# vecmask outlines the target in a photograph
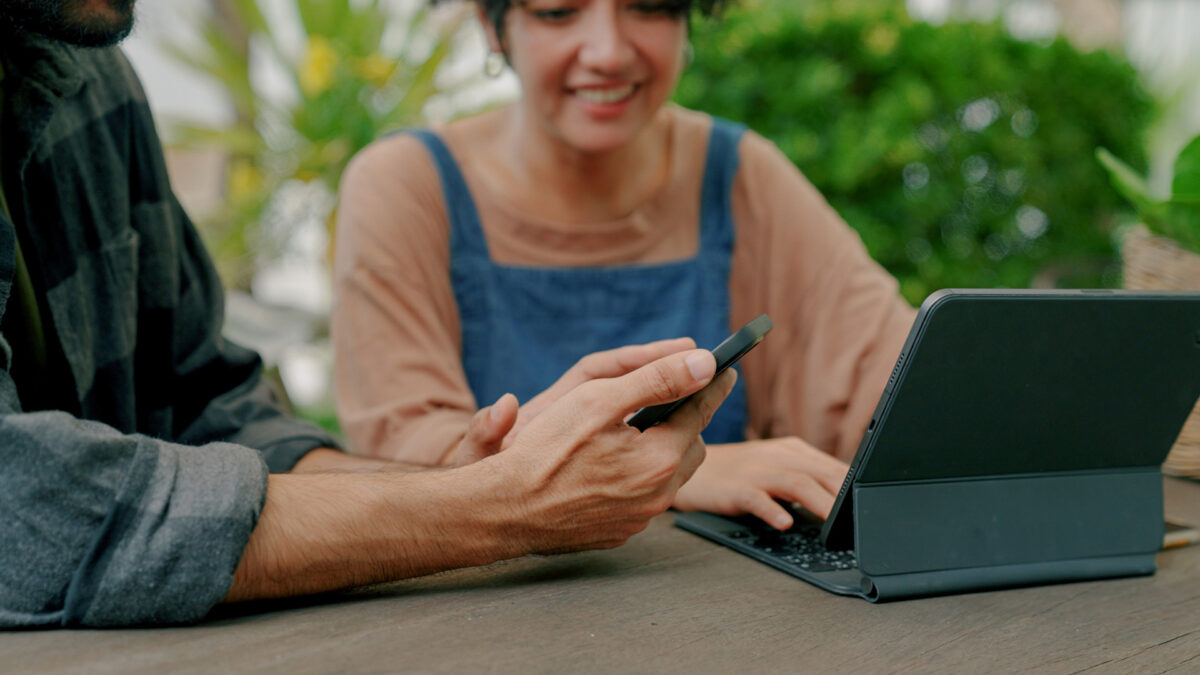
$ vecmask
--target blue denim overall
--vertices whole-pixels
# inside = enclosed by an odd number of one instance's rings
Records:
[[[426,145],[439,172],[450,223],[450,273],[461,322],[463,367],[478,405],[489,405],[506,392],[513,392],[523,403],[548,387],[582,356],[599,350],[681,336],[692,336],[700,347],[713,348],[730,333],[729,273],[735,233],[730,200],[731,187],[738,163],[737,144],[744,127],[715,119],[709,143],[702,189],[699,252],[694,258],[662,264],[592,267],[543,268],[500,265],[492,261],[473,200],[459,169],[443,141],[429,130],[409,130]],[[708,444],[744,441],[746,414],[745,390],[740,381],[702,435]]]

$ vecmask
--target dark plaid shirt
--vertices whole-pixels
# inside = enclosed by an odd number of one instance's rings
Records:
[[[105,625],[195,621],[227,594],[236,566],[264,503],[267,471],[287,471],[309,449],[335,444],[328,434],[283,416],[261,378],[259,357],[221,338],[222,290],[194,229],[172,194],[149,109],[135,75],[118,49],[81,49],[0,31],[0,55],[4,69],[2,181],[12,219],[0,215],[0,322],[13,292],[15,242],[20,231],[23,254],[44,308],[51,350],[62,363],[35,375],[10,376],[23,355],[0,334],[0,626]],[[29,410],[21,401],[46,400],[56,400],[52,410]]]

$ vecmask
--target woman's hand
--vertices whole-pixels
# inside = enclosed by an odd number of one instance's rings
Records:
[[[828,517],[838,492],[849,468],[847,464],[814,448],[797,437],[785,437],[709,446],[706,458],[692,478],[677,492],[674,507],[684,511],[702,510],[729,516],[753,514],[779,530],[790,528],[794,520],[776,500],[796,502],[822,518]]]

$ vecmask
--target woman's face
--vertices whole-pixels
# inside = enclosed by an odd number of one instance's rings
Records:
[[[673,4],[656,0],[516,0],[506,15],[504,41],[510,64],[523,84],[523,110],[540,130],[569,147],[584,152],[602,152],[617,149],[632,141],[670,96],[680,75],[687,36],[685,18],[668,13]],[[492,33],[493,48],[499,47]]]

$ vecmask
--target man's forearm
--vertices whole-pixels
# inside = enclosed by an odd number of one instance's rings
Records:
[[[317,448],[304,455],[295,465],[290,473],[297,474],[342,473],[378,473],[382,472],[401,473],[425,472],[439,468],[409,462],[371,458],[348,454],[341,451],[328,448]]]
[[[301,595],[422,575],[452,568],[480,565],[533,552],[561,552],[617,546],[647,526],[651,518],[668,508],[680,485],[690,477],[705,456],[699,434],[737,379],[732,369],[677,410],[667,422],[641,432],[623,422],[634,410],[683,398],[709,384],[716,366],[711,352],[694,349],[666,357],[624,376],[584,382],[532,420],[505,451],[494,455],[518,413],[512,396],[476,416],[467,433],[472,445],[462,451],[474,461],[460,468],[416,473],[336,473],[271,475],[264,508],[238,565],[226,601]],[[323,453],[311,461],[330,457]]]
[[[474,466],[450,471],[409,474],[366,474],[272,475],[269,480],[266,505],[239,564],[225,602],[308,594],[410,577],[458,567],[481,565],[526,553],[502,535],[512,509],[499,496],[506,493],[487,469]]]

